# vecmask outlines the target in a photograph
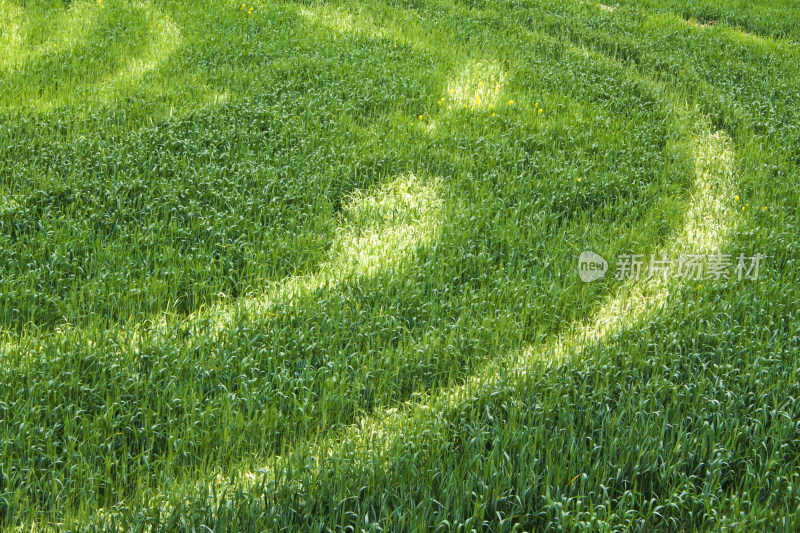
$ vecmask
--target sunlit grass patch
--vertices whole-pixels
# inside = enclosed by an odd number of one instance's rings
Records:
[[[336,258],[328,264],[332,274],[337,276],[358,275],[369,275],[377,269],[398,266],[419,246],[429,246],[435,239],[441,223],[442,198],[437,181],[426,184],[413,174],[409,174],[384,185],[374,196],[363,192],[356,192],[343,210],[344,223],[340,234],[331,248],[332,256]]]
[[[13,62],[6,61],[9,77],[7,82],[18,86],[19,90],[4,93],[0,98],[7,106],[31,106],[39,112],[47,112],[64,105],[89,105],[97,107],[110,102],[118,97],[129,96],[139,90],[145,76],[159,69],[180,44],[181,36],[176,23],[150,2],[128,3],[109,2],[102,5],[92,2],[74,2],[67,9],[55,5],[42,8],[33,5],[23,9],[27,21],[22,30],[23,35],[15,51],[6,46],[6,57],[13,57]]]
[[[730,36],[733,40],[737,41],[763,54],[778,52],[780,48],[774,38],[761,36],[744,30],[740,28],[725,28],[725,33]],[[794,50],[798,50],[797,45]]]
[[[307,7],[300,7],[300,14],[308,21],[315,24],[319,24],[338,32],[352,32],[356,27],[353,15],[340,7],[324,4],[315,9],[311,9]]]
[[[413,33],[420,29],[412,27],[400,27],[393,21],[380,21],[363,5],[357,3],[345,6],[332,4],[322,4],[311,6],[300,6],[298,12],[309,25],[324,28],[338,34],[346,34],[375,39],[390,39],[414,46],[419,44],[413,37]]]
[[[389,7],[368,3],[353,2],[349,3],[323,3],[299,5],[296,10],[310,27],[323,28],[339,35],[348,35],[379,40],[387,39],[413,47],[434,48],[437,39],[413,12],[400,10],[399,6]]]
[[[501,105],[500,98],[505,89],[506,71],[498,61],[470,61],[464,65],[458,73],[446,84],[446,93],[439,102],[448,109],[491,110]]]
[[[329,259],[321,264],[317,273],[290,277],[276,282],[265,295],[240,299],[235,303],[212,308],[196,318],[210,317],[222,328],[242,312],[252,316],[270,313],[273,306],[279,303],[289,303],[322,287],[331,288],[344,281],[372,276],[381,271],[398,273],[407,267],[419,248],[430,246],[435,241],[441,228],[443,203],[440,181],[435,179],[422,179],[410,172],[393,180],[372,193],[356,192],[342,209],[340,226],[329,252]]]
[[[278,482],[295,457],[316,457],[319,465],[342,460],[346,455],[348,468],[368,468],[377,458],[392,457],[403,444],[401,435],[413,434],[436,414],[456,408],[484,395],[491,394],[499,387],[523,381],[530,371],[540,373],[542,368],[555,368],[581,353],[586,348],[600,345],[613,335],[647,319],[660,309],[672,293],[669,281],[659,278],[625,283],[605,298],[603,304],[590,319],[569,324],[554,336],[542,336],[541,341],[487,362],[471,374],[464,383],[439,391],[430,391],[417,394],[400,406],[395,406],[364,416],[341,432],[315,441],[313,447],[297,450],[288,456],[276,457],[259,465],[255,462],[242,463],[233,473],[217,476],[218,494],[224,492],[224,487],[245,487],[252,491],[259,483]],[[703,128],[690,143],[695,159],[695,186],[692,198],[684,217],[684,224],[661,252],[668,255],[692,246],[699,246],[703,252],[721,246],[733,226],[733,219],[719,195],[721,191],[705,186],[710,181],[734,187],[734,161],[730,140],[722,133]],[[357,209],[357,219],[373,219],[373,206],[390,206],[397,203],[391,198],[362,197],[347,210]],[[706,216],[713,217],[717,225],[707,225]],[[385,208],[377,210],[382,220],[387,212]]]
[[[0,4],[3,19],[0,20],[0,68],[12,73],[25,63],[34,62],[45,57],[61,53],[68,53],[87,39],[99,18],[98,7],[89,1],[76,2],[68,8],[57,7],[57,3],[40,5],[34,2],[24,6],[8,0],[3,0]]]
[[[138,90],[144,76],[159,69],[164,62],[168,60],[182,44],[183,39],[179,27],[168,15],[149,4],[142,4],[138,7],[143,11],[146,18],[147,36],[147,42],[141,45],[136,54],[126,59],[125,63],[116,71],[103,80],[98,82],[98,97],[105,101],[109,101],[116,97],[128,94]],[[214,104],[219,103],[220,99],[216,97]]]
[[[668,25],[676,28],[680,27],[698,31],[711,32],[735,45],[744,46],[760,54],[774,53],[782,46],[796,48],[798,47],[789,42],[784,42],[780,45],[781,40],[770,36],[762,36],[743,29],[722,24],[718,24],[716,20],[710,21],[702,21],[692,17],[685,18],[674,14],[660,13],[649,15],[650,23],[660,26]]]
[[[23,7],[9,0],[0,0],[0,43],[0,68],[9,69],[23,58]]]
[[[1,213],[7,210],[13,210],[19,208],[20,205],[15,195],[6,190],[0,190],[0,213]]]
[[[694,164],[696,175],[695,190],[686,217],[683,234],[679,239],[687,253],[705,254],[717,251],[721,240],[731,231],[736,219],[731,212],[731,199],[736,191],[735,173],[736,165],[731,138],[723,131],[712,131],[705,129],[692,140],[692,150],[695,156]]]

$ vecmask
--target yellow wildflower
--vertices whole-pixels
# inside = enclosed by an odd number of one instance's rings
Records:
[[[512,99],[508,101],[508,105],[514,105],[514,103],[513,99]]]
[[[419,115],[419,119],[420,121],[423,120],[423,115]]]
[[[734,198],[735,201],[739,201],[740,198],[737,194]]]
[[[538,113],[542,113],[543,111],[542,107],[541,109],[540,107],[538,110]]]

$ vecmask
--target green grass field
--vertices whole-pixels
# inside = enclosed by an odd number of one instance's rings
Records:
[[[0,0],[0,531],[288,531],[493,531],[800,531],[800,192],[800,8],[795,0],[744,1],[438,0],[270,1]],[[677,259],[683,255],[731,256],[730,277],[614,276],[620,254]],[[578,257],[587,249],[609,260],[608,275],[590,284],[579,280]],[[764,255],[757,279],[734,272],[739,255]]]

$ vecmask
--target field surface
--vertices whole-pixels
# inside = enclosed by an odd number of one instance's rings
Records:
[[[443,0],[264,1],[0,0],[0,531],[288,531],[496,531],[800,531],[800,192],[800,9],[794,0],[721,1]],[[579,255],[591,250],[607,261],[607,275],[588,284],[579,278]]]

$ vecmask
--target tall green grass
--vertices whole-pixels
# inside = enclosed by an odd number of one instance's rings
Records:
[[[606,6],[583,2],[300,2],[174,4],[162,2],[4,2],[0,6],[0,523],[7,530],[244,531],[264,530],[505,531],[795,530],[798,518],[798,277],[796,272],[800,94],[792,5],[691,7],[668,2]],[[687,252],[702,239],[725,253],[766,254],[761,279],[627,284],[612,278],[585,285],[577,277],[577,255],[590,248],[612,261],[619,253]]]

